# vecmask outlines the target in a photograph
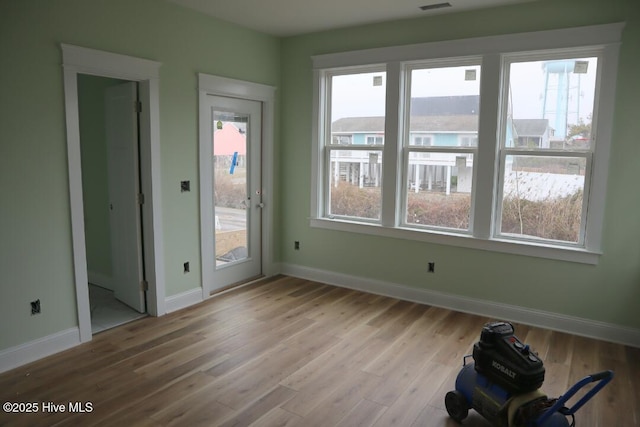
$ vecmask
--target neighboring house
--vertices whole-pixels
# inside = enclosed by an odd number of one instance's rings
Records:
[[[411,101],[411,119],[408,139],[410,147],[477,147],[479,96],[415,97]],[[407,184],[412,191],[439,189],[448,194],[452,191],[457,192],[471,192],[473,158],[471,154],[453,155],[449,153],[429,152],[411,153],[408,180]],[[361,187],[370,186],[379,186],[381,179],[381,158],[379,151],[345,150],[333,150],[330,160],[335,184],[342,180]],[[332,123],[331,133],[333,145],[380,145],[384,143],[385,117],[349,117],[338,119]],[[548,119],[511,119],[511,124],[507,130],[507,144],[525,148],[551,148],[555,130],[550,127]]]
[[[219,124],[214,132],[213,143],[213,149],[215,160],[217,166],[229,166],[234,155],[236,155],[236,166],[244,166],[246,158],[246,131],[229,122],[219,122]]]
[[[551,140],[554,135],[554,130],[549,125],[548,119],[514,119],[512,120],[514,131],[514,141],[516,147],[531,148],[551,148]]]
[[[459,115],[478,115],[479,109],[479,101],[480,99],[478,95],[463,95],[461,96],[449,96],[427,97],[420,97],[412,98],[410,107],[411,111],[411,115],[416,116]]]
[[[411,104],[411,119],[409,137],[409,147],[477,147],[478,113],[479,96],[448,96],[437,97],[413,98]],[[413,190],[441,188],[448,194],[452,191],[452,184],[455,180],[455,192],[471,192],[472,155],[463,153],[457,156],[450,153],[428,152],[411,153],[409,161],[412,166],[409,170],[408,185]],[[339,181],[344,181],[361,186],[380,186],[382,172],[380,150],[372,151],[352,150],[333,150],[330,160],[335,184]],[[332,141],[333,145],[380,145],[384,143],[385,117],[347,117],[333,121],[331,129]]]

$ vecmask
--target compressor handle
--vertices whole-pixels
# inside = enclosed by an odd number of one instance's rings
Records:
[[[612,371],[604,371],[594,374],[591,375],[591,381],[593,382],[602,380],[609,377],[613,375]]]
[[[564,415],[572,415],[576,412],[588,401],[607,384],[613,379],[613,371],[608,370],[593,374],[585,377],[570,388],[564,395],[560,396],[556,402],[535,421],[535,426],[541,426],[551,415],[557,411],[561,412]],[[570,408],[565,408],[564,404],[581,389],[592,382],[599,382]]]

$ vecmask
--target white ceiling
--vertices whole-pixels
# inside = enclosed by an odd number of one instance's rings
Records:
[[[287,36],[363,24],[440,14],[490,7],[499,5],[520,3],[534,0],[168,0],[168,1],[265,33],[278,36]],[[424,11],[419,7],[448,1],[453,7]]]

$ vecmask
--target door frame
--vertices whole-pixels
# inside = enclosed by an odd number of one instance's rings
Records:
[[[86,342],[92,339],[84,225],[84,208],[82,186],[77,79],[78,74],[85,74],[139,82],[139,97],[144,106],[140,115],[140,173],[145,201],[143,206],[142,223],[145,230],[143,243],[146,279],[148,283],[147,304],[147,312],[155,317],[165,314],[165,282],[162,257],[164,252],[162,229],[159,122],[159,70],[161,63],[145,59],[61,43],[63,63],[64,93],[69,184],[70,209],[76,297],[80,342]]]
[[[212,179],[212,166],[207,155],[210,142],[207,137],[207,125],[210,121],[210,113],[206,106],[206,96],[220,96],[262,102],[262,172],[261,179],[263,208],[262,213],[262,241],[261,246],[262,272],[264,276],[270,276],[276,273],[273,257],[274,199],[273,191],[274,185],[274,150],[273,145],[274,139],[275,87],[256,83],[199,73],[198,78],[199,104],[199,155],[200,177],[201,264],[202,276],[202,299],[209,299],[211,291],[215,256],[213,252],[213,217],[212,196],[211,191],[207,191]]]

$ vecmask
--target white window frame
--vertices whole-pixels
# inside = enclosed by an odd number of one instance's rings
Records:
[[[322,81],[323,93],[321,112],[322,120],[313,125],[317,127],[320,122],[324,125],[316,133],[318,138],[315,143],[322,145],[321,164],[316,164],[315,168],[322,170],[322,177],[325,181],[317,185],[320,199],[317,207],[322,211],[317,216],[331,220],[353,221],[364,224],[380,224],[380,219],[352,217],[339,215],[330,212],[330,196],[329,173],[331,173],[331,152],[380,152],[384,158],[385,134],[380,134],[373,132],[364,132],[364,144],[355,144],[353,135],[350,145],[329,144],[332,133],[330,111],[332,90],[331,86],[332,78],[337,76],[361,73],[386,73],[385,64],[370,64],[366,66],[335,68],[323,71]],[[368,138],[382,138],[382,142],[378,144],[368,144]]]
[[[601,253],[602,233],[613,120],[614,101],[619,49],[623,23],[602,25],[427,43],[312,56],[314,72],[314,87],[310,216],[310,226],[318,228],[369,234],[508,253],[591,264],[597,264]],[[592,137],[594,143],[592,167],[590,172],[589,194],[583,244],[574,246],[560,245],[552,242],[508,239],[495,235],[495,225],[500,173],[498,155],[501,114],[504,58],[514,54],[563,49],[570,55],[585,49],[599,52],[596,103],[593,116],[597,118]],[[477,156],[474,160],[471,235],[441,230],[424,230],[402,226],[400,200],[404,185],[402,169],[402,139],[405,95],[406,64],[423,61],[482,56],[481,96]],[[387,68],[385,131],[381,222],[369,223],[343,218],[326,218],[323,203],[326,189],[324,173],[326,118],[327,113],[326,76],[338,70],[370,67],[372,63]]]
[[[454,146],[442,145],[434,145],[436,134],[431,134],[430,146],[415,146],[410,137],[410,113],[412,76],[414,71],[419,70],[469,66],[482,68],[482,57],[478,56],[421,61],[409,63],[403,68],[405,87],[401,88],[403,95],[404,109],[399,109],[405,112],[409,110],[409,114],[404,114],[403,130],[407,135],[402,141],[407,141],[402,148],[403,160],[401,170],[403,177],[403,182],[407,184],[410,171],[409,161],[411,153],[417,153],[431,158],[431,154],[453,154],[466,157],[471,156],[475,159],[477,155],[477,146],[462,147],[458,144]],[[463,229],[447,228],[430,224],[417,224],[407,222],[407,208],[410,189],[408,185],[403,185],[403,190],[398,201],[400,217],[397,221],[401,227],[409,229],[430,230],[438,232],[449,232],[461,235],[472,235],[473,215],[474,186],[472,183],[471,196],[471,202],[469,216],[469,228]],[[475,163],[474,166],[474,176],[473,181],[475,181]]]
[[[506,147],[506,126],[501,127],[499,141],[499,157],[500,170],[498,178],[496,199],[494,233],[497,238],[519,241],[543,241],[545,240],[531,236],[520,236],[500,232],[500,223],[502,215],[504,182],[505,177],[506,157],[511,156],[584,158],[586,164],[585,177],[583,191],[583,199],[581,224],[577,243],[558,241],[547,242],[558,246],[579,247],[584,247],[586,242],[588,221],[587,212],[593,208],[591,201],[594,197],[589,193],[592,176],[591,171],[593,164],[595,148],[598,144],[593,139],[588,149],[565,150],[546,148],[540,148],[542,141],[538,143],[538,148],[531,149],[519,146],[514,142],[514,147]],[[510,66],[517,63],[535,61],[562,59],[578,59],[588,57],[596,57],[598,63],[597,68],[601,67],[603,50],[599,48],[576,48],[569,50],[561,50],[539,51],[532,53],[507,54],[503,56],[502,72],[503,78],[503,86],[507,88],[510,78]],[[593,122],[594,130],[600,121],[596,107],[599,101],[599,80],[602,74],[598,73],[596,77],[594,100]],[[501,115],[506,118],[509,93],[503,90]]]

